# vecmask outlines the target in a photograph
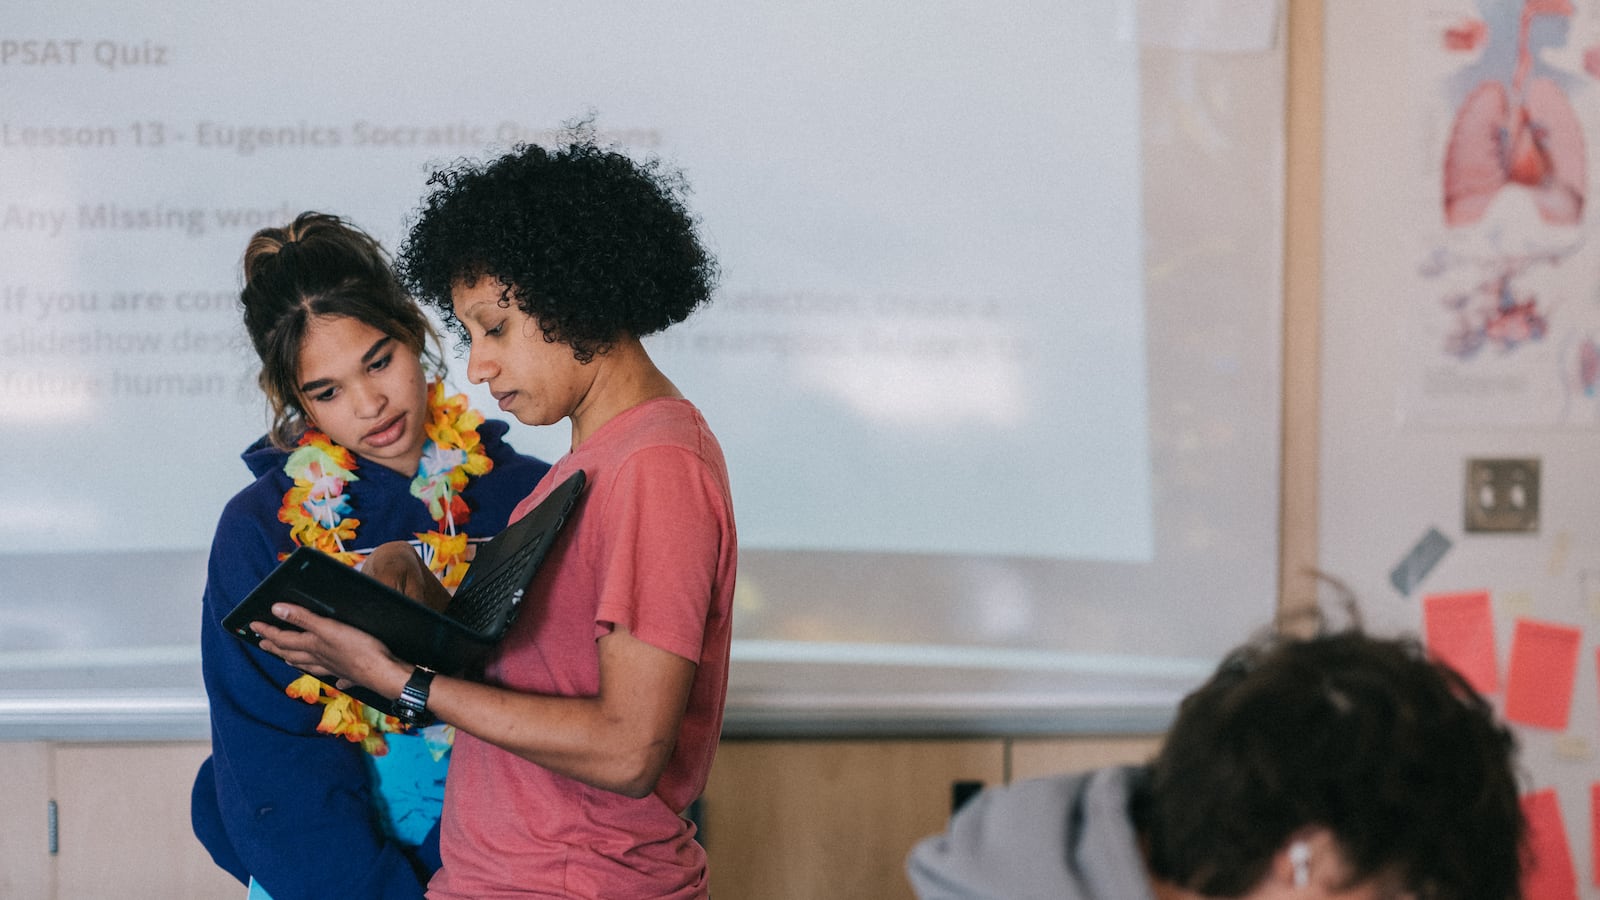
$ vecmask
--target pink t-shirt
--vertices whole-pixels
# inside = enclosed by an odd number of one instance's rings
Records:
[[[584,470],[588,483],[561,537],[528,589],[517,619],[488,668],[487,681],[522,691],[558,696],[594,696],[599,690],[598,639],[620,623],[642,641],[698,664],[673,753],[652,795],[637,800],[564,777],[464,733],[458,733],[447,783],[441,838],[442,868],[429,885],[429,898],[574,897],[705,897],[709,891],[705,855],[682,812],[704,789],[719,739],[725,698],[737,549],[730,489],[721,449],[697,409],[684,399],[649,401],[616,416],[555,465],[511,518],[519,518],[575,469]]]

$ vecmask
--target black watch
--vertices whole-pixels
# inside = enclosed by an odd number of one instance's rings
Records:
[[[395,703],[395,715],[407,723],[414,725],[426,724],[431,718],[426,709],[431,683],[436,672],[421,666],[417,666],[405,685]]]

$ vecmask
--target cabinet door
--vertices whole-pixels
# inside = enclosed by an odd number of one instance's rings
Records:
[[[1012,781],[1116,765],[1145,763],[1151,759],[1160,747],[1161,735],[1103,736],[1048,738],[1020,738],[1011,740],[1009,747],[1009,774]]]
[[[211,748],[207,742],[146,744],[57,744],[54,753],[55,784],[59,823],[58,896],[63,898],[114,897],[191,898],[209,900],[245,897],[245,888],[215,865],[193,834],[189,814],[191,788],[196,770]]]
[[[46,900],[54,896],[54,861],[49,849],[50,749],[48,744],[24,742],[10,743],[0,742],[0,771],[6,772],[4,813],[0,815],[0,897],[22,900]]]
[[[702,807],[703,838],[709,855],[713,896],[735,897],[888,900],[913,897],[903,869],[906,855],[917,840],[943,830],[949,817],[954,782],[1000,783],[1004,776],[1004,744],[1000,741],[741,741],[727,740],[720,747]]]

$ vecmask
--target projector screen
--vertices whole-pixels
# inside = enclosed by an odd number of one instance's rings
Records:
[[[713,305],[647,344],[662,367],[705,413],[729,457],[742,547],[734,692],[800,664],[834,701],[862,688],[850,671],[949,673],[947,700],[1035,691],[1107,702],[1197,679],[1215,655],[1271,615],[1276,543],[1280,61],[1277,55],[1218,57],[1141,47],[1128,3],[1025,0],[995,9],[949,0],[903,9],[849,3],[493,3],[279,4],[218,10],[202,3],[83,8],[23,0],[0,32],[0,247],[0,667],[22,671],[47,656],[57,668],[190,665],[206,546],[224,501],[248,481],[238,456],[267,420],[236,306],[239,260],[250,233],[311,208],[341,214],[396,248],[433,167],[558,138],[565,123],[588,118],[604,143],[681,168],[723,278]],[[566,429],[513,427],[513,444],[551,460],[567,449]],[[463,360],[446,354],[480,409],[495,411],[486,390],[465,384]],[[786,674],[771,685],[779,706],[803,693]]]

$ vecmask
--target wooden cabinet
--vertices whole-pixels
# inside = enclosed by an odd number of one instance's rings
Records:
[[[189,794],[195,772],[210,746],[203,742],[140,744],[61,744],[0,742],[0,762],[6,770],[6,800],[0,819],[0,896],[12,900],[49,900],[53,898],[156,897],[189,900],[243,899],[246,889],[214,865],[193,834],[189,822]],[[57,838],[54,854],[50,842],[51,800],[55,803]]]
[[[5,773],[5,799],[0,816],[0,897],[22,900],[46,900],[55,896],[54,861],[50,853],[48,825],[51,790],[50,745],[43,743],[0,743],[0,765]]]
[[[701,808],[702,836],[709,854],[715,896],[777,900],[910,900],[903,862],[913,843],[946,827],[956,782],[996,783],[1147,759],[1159,745],[1159,736],[1122,737],[867,740],[725,740],[721,746]],[[0,762],[8,773],[5,805],[0,816],[0,897],[19,900],[92,897],[159,897],[177,900],[242,900],[245,890],[211,862],[189,827],[189,794],[194,773],[210,747],[204,742],[167,743],[0,743]],[[48,809],[53,798],[58,812],[58,853],[49,850]]]
[[[1132,735],[1128,736],[1092,736],[1065,738],[1016,738],[1009,741],[1008,780],[1013,782],[1031,778],[1116,765],[1145,763],[1149,761],[1160,747],[1160,735]]]
[[[702,804],[703,837],[710,861],[713,895],[726,897],[890,900],[913,897],[904,873],[905,856],[916,841],[943,829],[950,813],[953,782],[962,781],[1001,782],[1004,777],[1004,743],[999,740],[945,741],[936,740],[728,741],[722,743]]]
[[[53,754],[55,795],[59,826],[59,849],[56,859],[57,898],[124,897],[200,898],[244,898],[245,888],[215,865],[194,836],[190,824],[190,791],[196,771],[210,750],[209,742],[162,744],[56,744]]]
[[[700,810],[714,896],[769,898],[773,900],[875,900],[913,897],[904,873],[905,856],[919,839],[943,830],[949,818],[956,782],[977,782],[987,785],[1103,766],[1148,761],[1160,744],[1159,735],[971,740],[818,740],[814,741],[724,740]]]

